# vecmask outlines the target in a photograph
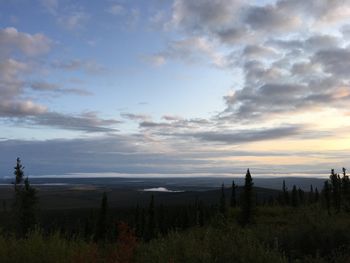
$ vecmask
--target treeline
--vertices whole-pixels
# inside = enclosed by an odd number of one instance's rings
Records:
[[[108,207],[108,198],[107,193],[103,193],[99,211],[90,211],[84,218],[80,218],[76,229],[69,229],[73,233],[95,241],[104,240],[115,241],[118,234],[117,226],[120,219],[128,224],[138,238],[148,241],[156,237],[167,235],[171,231],[183,230],[195,226],[203,226],[219,218],[227,218],[230,209],[239,209],[235,219],[242,226],[255,222],[255,211],[258,206],[283,206],[296,208],[302,206],[320,206],[330,214],[342,211],[350,212],[350,181],[345,168],[342,168],[342,175],[338,174],[332,169],[329,179],[325,180],[323,189],[319,190],[310,185],[310,190],[306,192],[295,185],[289,191],[283,179],[281,191],[278,195],[265,196],[262,200],[258,200],[255,190],[253,180],[249,168],[246,173],[244,186],[239,189],[233,179],[229,196],[227,196],[227,189],[222,183],[221,192],[217,204],[208,204],[197,198],[187,205],[169,206],[162,204],[162,200],[156,200],[152,194],[148,207],[142,207],[136,204],[135,209],[131,208],[126,212],[118,211]],[[36,190],[31,186],[28,178],[24,176],[23,165],[18,157],[14,169],[14,201],[11,215],[15,233],[19,236],[24,236],[31,230],[40,225],[38,218],[38,199]],[[64,232],[68,230],[61,223],[51,227],[57,227]],[[47,226],[40,226],[48,232],[56,231]],[[115,216],[118,212],[124,214]]]
[[[109,207],[107,193],[103,193],[99,209],[88,213],[84,216],[79,216],[79,220],[73,224],[69,221],[65,223],[51,225],[47,222],[40,221],[37,190],[31,186],[28,178],[24,176],[24,168],[18,157],[14,169],[14,200],[9,214],[12,228],[1,231],[9,240],[24,239],[31,240],[36,233],[40,233],[40,238],[51,238],[58,233],[64,240],[82,240],[89,250],[81,253],[90,253],[91,247],[99,253],[114,259],[100,262],[132,262],[138,246],[141,254],[146,258],[152,254],[156,248],[154,244],[161,246],[166,245],[158,244],[163,238],[170,247],[173,239],[179,242],[187,242],[173,233],[190,233],[195,229],[193,242],[202,235],[202,229],[215,237],[215,233],[223,233],[227,230],[245,234],[254,237],[254,241],[247,241],[234,234],[236,239],[242,242],[253,242],[260,251],[264,251],[265,247],[271,250],[268,255],[283,260],[289,257],[288,262],[309,253],[321,260],[314,262],[322,262],[330,251],[349,245],[350,241],[350,236],[339,235],[339,230],[350,229],[350,220],[344,224],[344,216],[349,220],[350,210],[350,181],[344,167],[341,175],[332,170],[329,179],[325,180],[323,189],[314,188],[311,184],[308,192],[294,185],[290,191],[283,180],[279,194],[266,197],[262,200],[258,200],[251,173],[248,168],[245,177],[245,182],[242,187],[238,187],[233,180],[229,191],[223,184],[216,204],[208,204],[198,198],[186,205],[172,206],[166,206],[152,195],[146,207],[137,206],[122,212]],[[317,225],[310,221],[305,225],[299,222],[291,224],[288,217],[298,216],[295,220],[313,217],[315,214],[324,220],[321,226]],[[309,240],[302,248],[297,245],[312,235],[317,235],[320,241]],[[327,229],[328,232],[322,233],[328,222],[337,222],[339,218],[339,225]],[[225,247],[226,243],[233,242],[229,237],[225,237],[220,245]],[[271,227],[272,223],[282,226],[265,233],[266,229]],[[117,244],[119,253],[114,249],[106,249],[113,244]],[[335,258],[342,258],[348,253],[341,251]],[[292,231],[300,231],[299,236]],[[60,213],[54,216],[59,219]],[[231,246],[241,246],[235,243]],[[43,213],[50,214],[49,210]],[[324,218],[325,213],[329,219]],[[189,257],[195,256],[189,253]],[[259,229],[260,225],[265,227]],[[321,249],[326,252],[322,254]]]

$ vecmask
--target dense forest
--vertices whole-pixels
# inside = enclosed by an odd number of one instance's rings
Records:
[[[11,204],[4,205],[0,217],[1,228],[0,237],[0,262],[7,262],[129,262],[267,262],[350,262],[350,181],[344,167],[339,175],[332,170],[329,179],[324,182],[323,190],[310,185],[309,191],[305,191],[295,185],[290,189],[281,181],[281,190],[273,195],[258,198],[252,176],[248,168],[243,186],[237,186],[233,180],[229,187],[222,185],[215,204],[205,202],[199,198],[188,200],[188,205],[166,205],[152,195],[147,206],[137,204],[133,207],[123,209],[109,208],[108,193],[103,193],[99,209],[72,210],[66,211],[44,210],[39,207],[37,191],[24,174],[24,168],[18,157],[14,170],[13,191],[13,200]]]

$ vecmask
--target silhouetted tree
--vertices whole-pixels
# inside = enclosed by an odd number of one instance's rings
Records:
[[[343,172],[343,176],[341,180],[342,188],[343,201],[346,211],[350,211],[350,180],[346,173],[346,170],[343,166],[342,170]]]
[[[232,207],[236,207],[237,203],[236,198],[236,186],[234,182],[234,180],[232,181],[231,192],[231,199],[230,206]]]
[[[310,190],[308,196],[308,200],[309,204],[315,203],[314,202],[314,198],[315,200],[313,186],[311,183],[310,188]]]
[[[225,193],[224,184],[222,184],[221,189],[220,205],[219,208],[220,213],[226,217],[227,212],[226,205],[226,200]]]
[[[341,180],[339,174],[336,174],[332,168],[330,177],[331,183],[331,188],[332,198],[335,210],[337,211],[335,212],[340,212],[341,206]]]
[[[15,169],[14,173],[15,177],[15,181],[14,183],[15,189],[17,188],[21,188],[23,187],[24,173],[23,171],[24,167],[21,163],[21,161],[19,157],[16,160],[16,166],[13,168]]]
[[[331,192],[328,180],[327,179],[324,183],[323,191],[322,192],[325,204],[328,214],[330,214],[331,197]]]
[[[107,228],[107,213],[108,207],[107,200],[107,196],[106,192],[104,192],[102,197],[101,204],[99,212],[97,221],[95,237],[95,241],[98,241],[103,240],[106,238]]]
[[[242,225],[246,225],[253,222],[254,210],[254,205],[255,196],[253,192],[253,181],[249,170],[248,168],[245,178],[245,183],[243,189],[241,200],[241,211],[240,220]]]
[[[20,158],[17,158],[16,163],[14,174],[15,175],[14,190],[15,190],[14,207],[13,208],[16,225],[16,231],[19,236],[25,236],[29,230],[33,229],[36,223],[36,214],[37,196],[35,188],[31,187],[28,177],[24,179],[24,167],[21,163]]]

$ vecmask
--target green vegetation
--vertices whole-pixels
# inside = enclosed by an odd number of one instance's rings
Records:
[[[38,215],[36,190],[30,186],[28,178],[24,179],[23,166],[18,158],[15,169],[14,202],[11,211],[4,210],[0,215],[4,221],[11,221],[12,224],[3,225],[3,229],[0,233],[0,262],[8,263],[17,262],[69,262],[114,263],[143,262],[158,263],[180,262],[290,262],[297,263],[350,262],[350,217],[349,178],[344,167],[342,176],[332,170],[330,180],[326,180],[321,194],[310,185],[310,192],[305,192],[296,186],[290,192],[283,181],[280,194],[260,201],[253,186],[253,179],[248,168],[245,178],[245,184],[236,197],[236,190],[240,190],[232,181],[231,196],[225,194],[224,184],[219,192],[216,205],[208,204],[197,198],[193,204],[174,206],[167,206],[152,195],[148,207],[142,207],[114,210],[108,206],[108,194],[104,192],[99,210],[81,211],[71,210],[69,221],[66,213],[52,214],[51,218],[62,219],[51,225],[51,219],[42,220]],[[41,211],[41,214],[50,215],[49,211]]]
[[[21,164],[21,160],[17,157],[16,164],[14,174],[15,175],[14,190],[14,196],[13,212],[14,220],[16,224],[16,231],[17,235],[21,236],[25,236],[27,232],[35,227],[36,221],[36,202],[37,204],[36,190],[32,187],[30,185],[28,177],[24,179],[23,165]]]

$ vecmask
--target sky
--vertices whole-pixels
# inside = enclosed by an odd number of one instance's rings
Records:
[[[0,177],[11,176],[16,157],[21,157],[27,175],[121,174],[131,176],[150,175],[180,176],[244,174],[248,167],[253,174],[271,175],[290,174],[327,175],[333,167],[339,171],[350,163],[350,0],[279,0],[275,1],[211,0],[150,0],[146,1],[108,0],[75,1],[71,0],[0,0]]]

